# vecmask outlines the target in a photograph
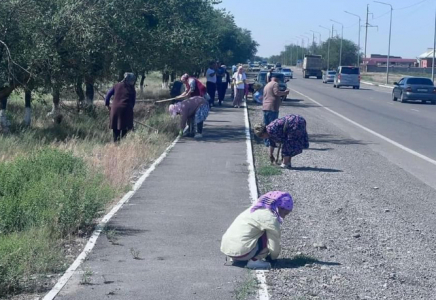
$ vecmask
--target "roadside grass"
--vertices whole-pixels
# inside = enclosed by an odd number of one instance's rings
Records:
[[[257,174],[260,176],[273,176],[282,174],[281,170],[276,166],[272,165],[265,165],[258,167],[257,172]]]
[[[170,118],[166,111],[166,107],[160,107],[145,103],[138,103],[135,107],[135,120],[159,130],[159,135],[153,129],[137,124],[134,132],[129,133],[123,141],[117,145],[112,142],[112,134],[108,127],[108,111],[98,100],[93,113],[75,112],[75,101],[63,101],[62,106],[63,121],[60,125],[55,124],[46,116],[51,108],[46,96],[36,97],[32,105],[32,127],[25,127],[22,123],[24,112],[24,102],[21,95],[14,95],[8,105],[8,116],[11,122],[11,131],[7,134],[0,134],[0,298],[23,292],[38,292],[43,290],[41,283],[47,274],[56,274],[65,270],[73,258],[69,257],[65,245],[87,236],[92,230],[98,217],[102,215],[118,197],[131,187],[132,181],[148,165],[172,142],[177,133],[177,121]],[[108,238],[117,243],[116,232],[110,232]],[[150,92],[151,97],[155,97],[162,92]]]
[[[256,292],[258,288],[258,282],[254,275],[254,273],[248,272],[247,273],[244,279],[239,283],[237,285],[234,291],[234,295],[236,300],[244,300],[249,299],[249,297],[254,295]]]

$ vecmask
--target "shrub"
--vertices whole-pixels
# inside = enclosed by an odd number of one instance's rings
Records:
[[[82,227],[90,225],[95,217],[103,210],[104,206],[113,196],[113,190],[104,181],[104,177],[89,170],[82,159],[75,157],[70,153],[47,148],[25,157],[21,157],[11,162],[0,164],[0,234],[6,234],[17,232],[36,227],[47,227],[52,233],[64,235],[70,234]]]

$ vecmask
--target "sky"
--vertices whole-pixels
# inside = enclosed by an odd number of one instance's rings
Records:
[[[253,37],[259,44],[257,55],[264,57],[279,54],[286,44],[301,44],[302,39],[295,36],[307,35],[312,43],[312,30],[321,33],[321,40],[325,41],[329,34],[327,29],[323,29],[319,25],[330,28],[333,23],[338,34],[341,35],[341,25],[330,22],[331,19],[344,24],[343,38],[358,42],[358,18],[343,12],[346,11],[361,16],[362,27],[366,21],[367,3],[371,14],[367,23],[379,27],[368,28],[367,57],[371,54],[388,54],[390,7],[367,0],[222,0],[221,4],[217,5],[218,8],[224,8],[235,16],[236,25],[251,31]],[[415,58],[433,47],[435,23],[436,0],[380,0],[393,5],[391,48],[391,55],[406,58]],[[365,28],[361,27],[361,51],[364,52]],[[315,39],[319,40],[319,34],[315,33]]]

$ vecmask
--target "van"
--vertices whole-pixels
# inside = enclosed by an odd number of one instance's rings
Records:
[[[352,89],[359,89],[360,87],[360,79],[361,79],[359,67],[347,66],[339,66],[336,73],[333,84],[333,87],[338,88],[342,86],[350,86],[354,88]]]

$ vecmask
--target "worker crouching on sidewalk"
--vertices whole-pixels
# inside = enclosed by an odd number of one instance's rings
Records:
[[[264,260],[269,255],[272,261],[277,259],[281,250],[280,240],[281,232],[280,226],[284,218],[293,210],[293,199],[289,193],[278,191],[272,191],[260,197],[254,205],[240,214],[233,222],[222,237],[221,250],[224,254],[228,256],[234,261],[247,261],[247,267],[253,269],[267,269],[271,268],[271,264]]]
[[[180,115],[180,136],[184,135],[183,134],[183,130],[188,122],[188,131],[187,136],[192,137],[198,138],[202,138],[203,124],[207,117],[209,113],[209,103],[204,98],[199,96],[193,97],[169,106],[169,112],[173,118],[177,115]]]
[[[303,152],[303,149],[309,149],[309,140],[306,128],[306,121],[302,116],[291,114],[272,121],[269,125],[261,124],[255,125],[254,132],[259,138],[268,139],[274,142],[282,145],[282,154],[283,160],[281,166],[283,168],[292,168],[291,163],[291,158]],[[274,152],[275,144],[271,143],[270,146],[270,158],[272,162],[274,159]]]

